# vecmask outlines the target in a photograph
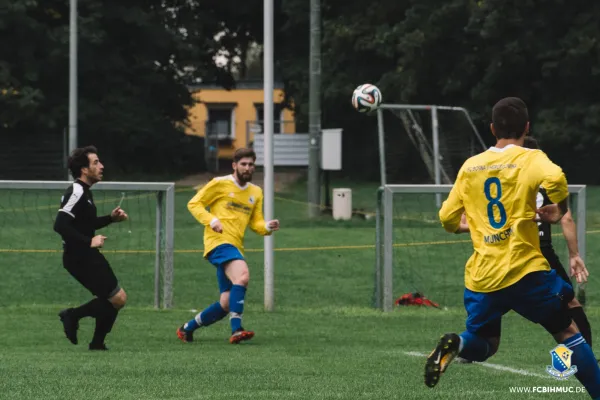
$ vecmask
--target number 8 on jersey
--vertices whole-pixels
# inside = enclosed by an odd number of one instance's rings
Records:
[[[490,224],[493,228],[498,229],[502,228],[507,222],[507,218],[506,211],[504,206],[500,200],[502,195],[502,188],[501,183],[498,177],[490,177],[485,181],[484,186],[484,191],[486,198],[488,201],[487,208],[487,212]],[[494,206],[497,206],[500,216],[500,220],[496,222],[494,214]],[[496,196],[492,198],[491,188],[492,184],[496,186]]]

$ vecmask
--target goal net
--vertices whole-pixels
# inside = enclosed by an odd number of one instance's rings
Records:
[[[118,278],[127,282],[126,289],[138,305],[168,308],[172,307],[173,289],[174,183],[153,183],[101,182],[93,186],[94,199],[99,216],[109,214],[119,203],[129,216],[129,220],[113,224],[97,232],[107,237],[102,253],[106,256]],[[18,285],[24,288],[21,292],[27,302],[39,304],[52,297],[54,304],[68,303],[73,300],[73,293],[86,291],[74,281],[62,267],[62,239],[53,229],[54,222],[64,190],[73,182],[51,181],[0,181],[0,255],[5,266],[12,266],[6,270],[0,288],[4,285]]]
[[[463,307],[464,267],[473,250],[470,238],[467,234],[453,235],[444,231],[439,221],[436,194],[444,201],[451,189],[452,185],[384,185],[378,192],[375,277],[374,293],[375,307],[388,311],[393,310],[395,300],[404,294],[418,292],[443,307]],[[569,185],[571,208],[577,227],[580,254],[585,260],[586,248],[586,187],[582,185]],[[560,229],[560,223],[552,226],[552,237],[553,245],[568,272],[567,246]],[[581,300],[582,288],[578,288],[578,296]]]
[[[380,153],[380,172],[382,184],[399,183],[424,183],[449,184],[453,182],[459,169],[467,158],[484,150],[486,145],[466,109],[459,107],[428,105],[382,104],[377,112]]]

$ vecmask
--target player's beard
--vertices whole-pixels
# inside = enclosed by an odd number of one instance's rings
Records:
[[[252,175],[254,175],[250,172],[243,173],[237,170],[236,171],[236,175],[239,182],[242,185],[246,184],[247,182],[251,182],[252,180]]]
[[[103,176],[103,171],[94,171],[96,172],[92,175],[94,176],[90,176],[90,180],[94,183],[100,182],[102,180]]]
[[[81,176],[85,176],[84,182],[85,180],[89,185],[93,185],[101,181],[103,177],[103,171],[90,171],[86,174]]]

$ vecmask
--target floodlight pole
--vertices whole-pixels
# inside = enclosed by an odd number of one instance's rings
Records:
[[[273,149],[274,111],[273,97],[274,87],[274,41],[273,0],[264,0],[264,51],[263,55],[264,81],[264,113],[263,118],[264,130],[264,213],[266,222],[274,218],[274,153]],[[272,235],[264,237],[264,306],[266,311],[273,311],[274,307],[274,239]]]
[[[319,163],[320,155],[321,117],[320,91],[321,87],[321,17],[320,0],[311,0],[310,5],[310,40],[309,85],[309,155],[308,178],[308,189],[309,217],[314,218],[318,216],[320,203],[320,184],[319,179],[320,167]]]
[[[78,111],[77,107],[78,99],[78,37],[77,14],[77,0],[70,0],[70,4],[69,55],[69,139],[69,146],[68,147],[69,153],[77,147],[77,139],[78,135],[77,128]]]

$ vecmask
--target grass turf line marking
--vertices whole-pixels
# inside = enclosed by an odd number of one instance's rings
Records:
[[[504,372],[508,372],[524,376],[530,376],[545,379],[550,379],[550,376],[536,373],[521,369],[514,368],[507,366],[485,362],[475,362],[472,364]],[[409,356],[416,357],[427,357],[428,354],[419,352],[411,351],[405,351],[404,354]]]
[[[312,251],[340,250],[369,249],[374,249],[376,245],[349,245],[347,246],[323,246],[305,247],[283,248],[275,248],[274,252]],[[404,243],[400,243],[394,244],[394,247],[407,247],[433,245],[450,244],[465,243],[469,243],[471,240],[465,240],[461,241],[451,241]],[[62,253],[63,249],[0,249],[0,253]],[[155,254],[156,250],[142,249],[144,250],[102,250],[103,253],[138,254],[142,253]],[[174,253],[180,254],[191,253],[203,253],[204,249],[181,249],[179,250],[174,250]],[[265,250],[261,248],[256,248],[254,249],[245,249],[244,252],[251,253],[262,252]]]
[[[275,248],[274,252],[312,251],[343,250],[352,250],[373,249],[376,245],[348,245],[346,246],[321,246],[305,247],[283,248]],[[470,239],[466,240],[442,241],[419,242],[411,243],[396,243],[392,247],[414,247],[419,246],[442,245],[458,244],[471,243]],[[0,249],[0,253],[62,253],[62,249]],[[140,249],[142,250],[104,250],[105,253],[132,254],[155,254],[157,250]],[[204,249],[182,249],[173,251],[177,254],[196,253],[203,253]],[[245,252],[251,253],[262,252],[265,250],[261,248],[245,249]],[[600,233],[600,230],[595,230],[591,231],[587,231],[586,234],[593,234]]]

